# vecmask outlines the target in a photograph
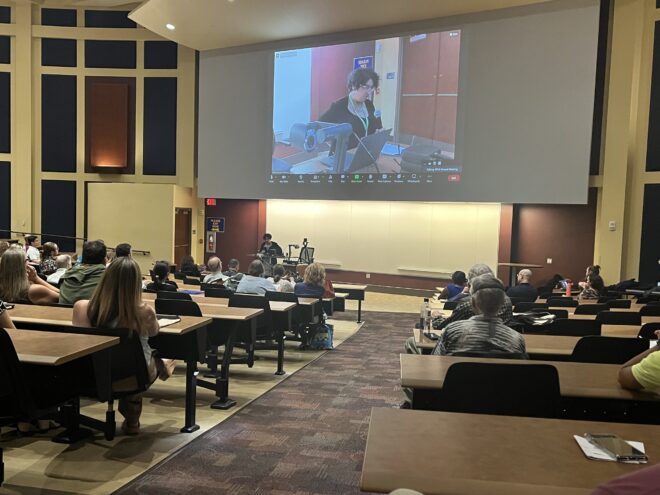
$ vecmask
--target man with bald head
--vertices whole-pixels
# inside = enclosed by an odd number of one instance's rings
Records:
[[[511,298],[516,298],[517,301],[522,302],[534,302],[538,296],[538,290],[531,285],[532,271],[528,269],[521,269],[517,276],[517,285],[508,289],[506,294]]]
[[[217,256],[213,256],[208,260],[207,265],[208,270],[210,273],[203,278],[202,283],[207,284],[215,284],[222,285],[229,277],[222,273],[222,264],[221,260]]]

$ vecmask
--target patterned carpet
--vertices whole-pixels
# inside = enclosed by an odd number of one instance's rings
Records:
[[[399,383],[399,356],[406,338],[410,335],[411,319],[409,315],[370,312],[364,314],[365,323],[362,329],[334,350],[325,354],[226,421],[216,426],[169,458],[117,492],[121,494],[203,494],[207,493],[296,495],[361,493],[358,488],[371,408],[394,406],[403,399]],[[351,311],[341,317],[355,318]]]

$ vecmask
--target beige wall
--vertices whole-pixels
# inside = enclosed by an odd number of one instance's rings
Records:
[[[267,229],[286,252],[288,243],[301,243],[304,237],[308,238],[310,245],[316,248],[315,259],[335,269],[402,275],[426,276],[435,278],[447,276],[456,270],[466,270],[475,263],[484,262],[495,268],[497,262],[500,216],[500,205],[488,204],[461,204],[406,202],[314,201],[269,200],[267,207]]]

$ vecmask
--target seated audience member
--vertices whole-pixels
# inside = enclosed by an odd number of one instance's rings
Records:
[[[149,338],[158,334],[159,326],[155,312],[151,307],[142,302],[141,285],[141,274],[139,266],[131,257],[120,257],[105,270],[90,300],[79,300],[74,304],[72,322],[77,327],[124,328],[130,329],[138,335],[141,342],[151,381],[159,377],[164,380],[171,376],[175,362],[155,358],[149,345]],[[126,418],[121,427],[125,434],[134,435],[139,433],[142,404],[142,393],[120,398],[118,410]]]
[[[130,244],[126,243],[121,243],[116,246],[115,251],[115,258],[126,257],[132,257],[132,247]]]
[[[24,302],[28,300],[34,304],[46,304],[57,303],[59,296],[59,290],[49,284],[38,276],[34,267],[26,263],[26,255],[20,247],[15,247],[7,250],[0,260],[0,299],[9,302]]]
[[[262,277],[264,270],[263,263],[259,260],[253,260],[248,267],[248,273],[242,277],[237,287],[236,292],[241,293],[256,294],[263,295],[268,291],[276,291],[276,287],[273,283]]]
[[[300,297],[334,297],[334,291],[332,290],[331,295],[326,295],[331,287],[326,279],[326,275],[325,268],[319,263],[315,262],[307,266],[305,270],[302,282],[295,284],[294,289],[294,293]]]
[[[623,388],[635,390],[646,389],[656,391],[660,391],[660,351],[660,347],[656,345],[651,348],[636,356],[627,362],[623,364],[618,374],[618,380]],[[656,337],[660,339],[660,329],[656,332]]]
[[[41,255],[38,248],[40,244],[37,236],[31,235],[26,235],[25,238],[25,251],[28,262],[35,264],[39,264],[41,257]]]
[[[599,265],[591,265],[586,268],[585,277],[585,281],[581,281],[578,285],[583,288],[585,288],[587,284],[587,279],[588,279],[590,275],[600,275],[600,269],[601,269]]]
[[[169,280],[169,276],[170,272],[169,263],[165,261],[157,261],[152,270],[152,282],[146,285],[146,289],[152,291],[163,291],[176,292],[178,289],[176,282]]]
[[[201,277],[201,274],[198,265],[196,265],[192,256],[188,255],[182,258],[181,263],[181,267],[180,272],[188,276],[195,277]]]
[[[589,275],[587,278],[586,284],[581,292],[578,297],[579,300],[596,300],[600,298],[604,293],[605,289],[603,279],[598,275]]]
[[[433,327],[436,329],[443,329],[448,325],[456,321],[467,320],[476,314],[472,304],[472,298],[459,303],[448,318],[438,317],[433,319]],[[471,281],[480,275],[489,274],[494,276],[492,270],[486,264],[476,264],[468,271],[468,290],[470,287]],[[497,316],[506,324],[513,318],[513,310],[511,300],[505,295],[505,301]],[[406,340],[405,349],[407,353],[421,354],[420,349],[416,345],[414,337],[410,337]]]
[[[7,249],[9,249],[10,245],[9,242],[5,241],[0,241],[0,257],[2,256]]]
[[[524,339],[521,334],[506,326],[498,316],[506,300],[506,296],[502,282],[489,273],[470,280],[471,303],[476,314],[468,319],[454,322],[447,326],[441,336],[433,353],[441,355],[449,355],[459,352],[471,352],[484,353],[495,352],[518,353],[522,354],[526,352]]]
[[[210,273],[206,275],[202,281],[202,283],[207,284],[215,284],[222,285],[229,277],[222,273],[222,263],[219,257],[214,256],[209,259],[207,263],[207,267]]]
[[[229,260],[227,266],[228,270],[222,273],[229,278],[224,281],[224,286],[232,291],[236,291],[238,285],[244,274],[240,272],[240,264],[238,260],[234,258]]]
[[[40,265],[41,272],[45,275],[49,275],[55,272],[57,268],[56,265],[56,259],[59,254],[59,249],[56,243],[51,242],[47,242],[42,245],[43,253]]]
[[[637,470],[600,485],[590,495],[654,495],[660,493],[660,463],[652,466]]]
[[[72,304],[79,300],[90,298],[104,273],[107,253],[106,247],[103,241],[99,240],[93,240],[85,243],[83,247],[82,260],[81,264],[72,268],[62,275],[60,281],[60,295],[59,302],[63,304]]]
[[[514,297],[526,302],[534,302],[538,296],[538,291],[530,284],[532,276],[532,271],[528,269],[521,269],[517,276],[517,285],[508,289],[506,293],[510,298]]]
[[[276,264],[273,268],[273,276],[267,279],[274,284],[279,292],[294,292],[294,283],[285,274],[285,270],[282,264]]]
[[[447,285],[441,292],[438,299],[443,299],[452,300],[456,296],[462,293],[467,283],[467,279],[465,273],[461,271],[455,271],[452,275],[452,282]]]
[[[56,265],[56,271],[51,274],[47,277],[47,282],[53,285],[58,285],[62,276],[67,270],[71,268],[71,257],[65,254],[65,255],[58,255],[55,261]]]

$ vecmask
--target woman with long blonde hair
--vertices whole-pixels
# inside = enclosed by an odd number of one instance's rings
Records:
[[[148,338],[158,334],[159,326],[154,309],[142,302],[142,278],[139,266],[131,257],[118,257],[106,269],[90,300],[80,300],[73,305],[73,325],[84,327],[115,328],[126,328],[135,332],[140,339],[151,378],[154,381],[157,376],[164,380],[170,376],[174,367],[174,361],[155,358],[149,345]],[[131,435],[139,434],[139,421],[142,408],[142,393],[120,398],[118,410],[126,418],[121,427],[124,433]]]
[[[26,263],[26,256],[23,250],[18,247],[11,247],[0,257],[0,299],[9,302],[19,302],[28,300],[35,304],[46,304],[57,303],[59,299],[59,290],[49,284],[38,276],[34,267]]]

